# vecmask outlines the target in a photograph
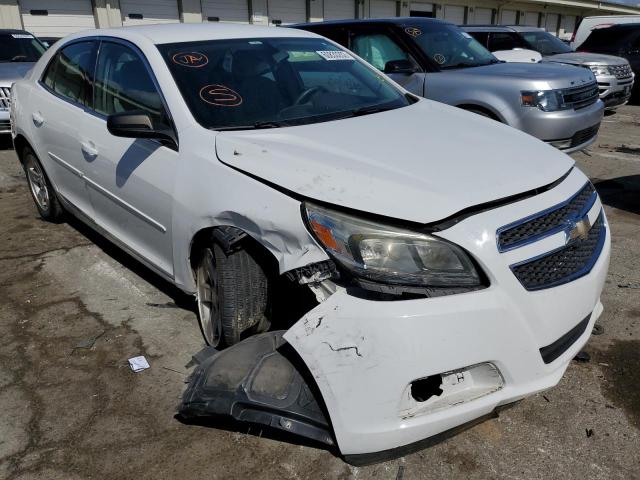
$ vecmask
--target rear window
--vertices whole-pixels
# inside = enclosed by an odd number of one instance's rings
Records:
[[[585,41],[579,48],[580,50],[598,52],[617,52],[624,47],[628,47],[640,33],[640,26],[636,29],[599,28],[592,31]]]
[[[0,40],[0,62],[4,63],[15,62],[36,62],[41,57],[46,48],[34,37],[30,34],[24,33],[0,33]]]

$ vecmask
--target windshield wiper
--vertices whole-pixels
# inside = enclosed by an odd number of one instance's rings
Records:
[[[252,125],[228,126],[224,127],[213,127],[212,130],[221,131],[249,130],[256,129],[281,128],[280,127],[291,125],[289,123],[280,121],[262,121],[253,123]]]
[[[394,109],[398,107],[389,107],[377,106],[373,106],[365,107],[358,108],[351,111],[351,115],[355,117],[360,116],[387,111]]]
[[[479,64],[463,62],[459,63],[442,67],[440,68],[445,69],[451,69],[464,68],[468,68],[480,66]]]

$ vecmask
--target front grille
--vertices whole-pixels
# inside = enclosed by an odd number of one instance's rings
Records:
[[[10,131],[11,127],[10,122],[9,120],[0,120],[0,132],[3,132]]]
[[[599,94],[598,86],[596,82],[592,82],[592,83],[578,87],[566,89],[562,91],[564,104],[568,108],[579,109],[584,108],[597,102]]]
[[[632,70],[629,64],[622,64],[618,65],[613,65],[608,67],[610,72],[618,79],[622,79],[631,78],[632,74]]]
[[[11,88],[9,87],[0,87],[0,110],[9,110],[10,104],[10,100]]]
[[[589,181],[581,190],[568,200],[545,211],[515,222],[498,230],[498,249],[502,252],[517,248],[545,237],[566,229],[573,220],[581,218],[590,210],[597,196],[595,189]]]
[[[590,127],[579,131],[574,134],[571,140],[571,147],[575,147],[580,145],[590,140],[597,135],[599,129],[600,123]]]
[[[574,240],[561,248],[536,258],[510,267],[514,274],[526,290],[533,291],[554,287],[574,280],[588,274],[598,258],[604,244],[606,229],[604,225],[602,211],[598,218],[585,237]]]

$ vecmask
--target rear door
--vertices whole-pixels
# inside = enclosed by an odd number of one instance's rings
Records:
[[[87,157],[78,135],[79,127],[85,124],[92,94],[91,83],[95,62],[97,42],[91,40],[73,43],[62,48],[54,57],[48,66],[40,82],[41,88],[33,89],[31,102],[35,107],[31,113],[38,149],[37,153],[57,191],[85,215],[92,216],[92,209],[85,178],[91,159]]]
[[[90,195],[97,223],[115,237],[167,276],[173,276],[173,262],[171,237],[172,199],[175,171],[178,166],[178,152],[157,140],[124,138],[112,136],[107,130],[106,119],[111,114],[137,110],[142,110],[151,116],[154,126],[171,123],[164,101],[146,60],[136,48],[128,44],[112,41],[103,41],[100,46],[96,68],[94,91],[94,115],[88,115],[83,124],[81,142],[90,147],[92,157],[88,171]]]

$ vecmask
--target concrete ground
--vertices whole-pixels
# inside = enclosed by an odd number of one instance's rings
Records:
[[[82,479],[86,478],[135,479],[183,478],[234,479],[396,479],[485,478],[524,479],[640,479],[640,187],[640,107],[624,107],[605,118],[599,140],[587,152],[573,155],[579,166],[587,172],[602,195],[613,234],[612,264],[603,295],[602,335],[592,337],[585,350],[592,356],[588,363],[573,362],[558,387],[523,401],[507,411],[435,447],[383,464],[355,469],[326,450],[261,437],[257,432],[247,433],[184,425],[173,418],[189,371],[185,366],[203,344],[191,301],[77,221],[49,225],[38,218],[15,155],[6,141],[0,155],[0,478]],[[127,367],[127,358],[145,354],[152,368],[136,375]]]

